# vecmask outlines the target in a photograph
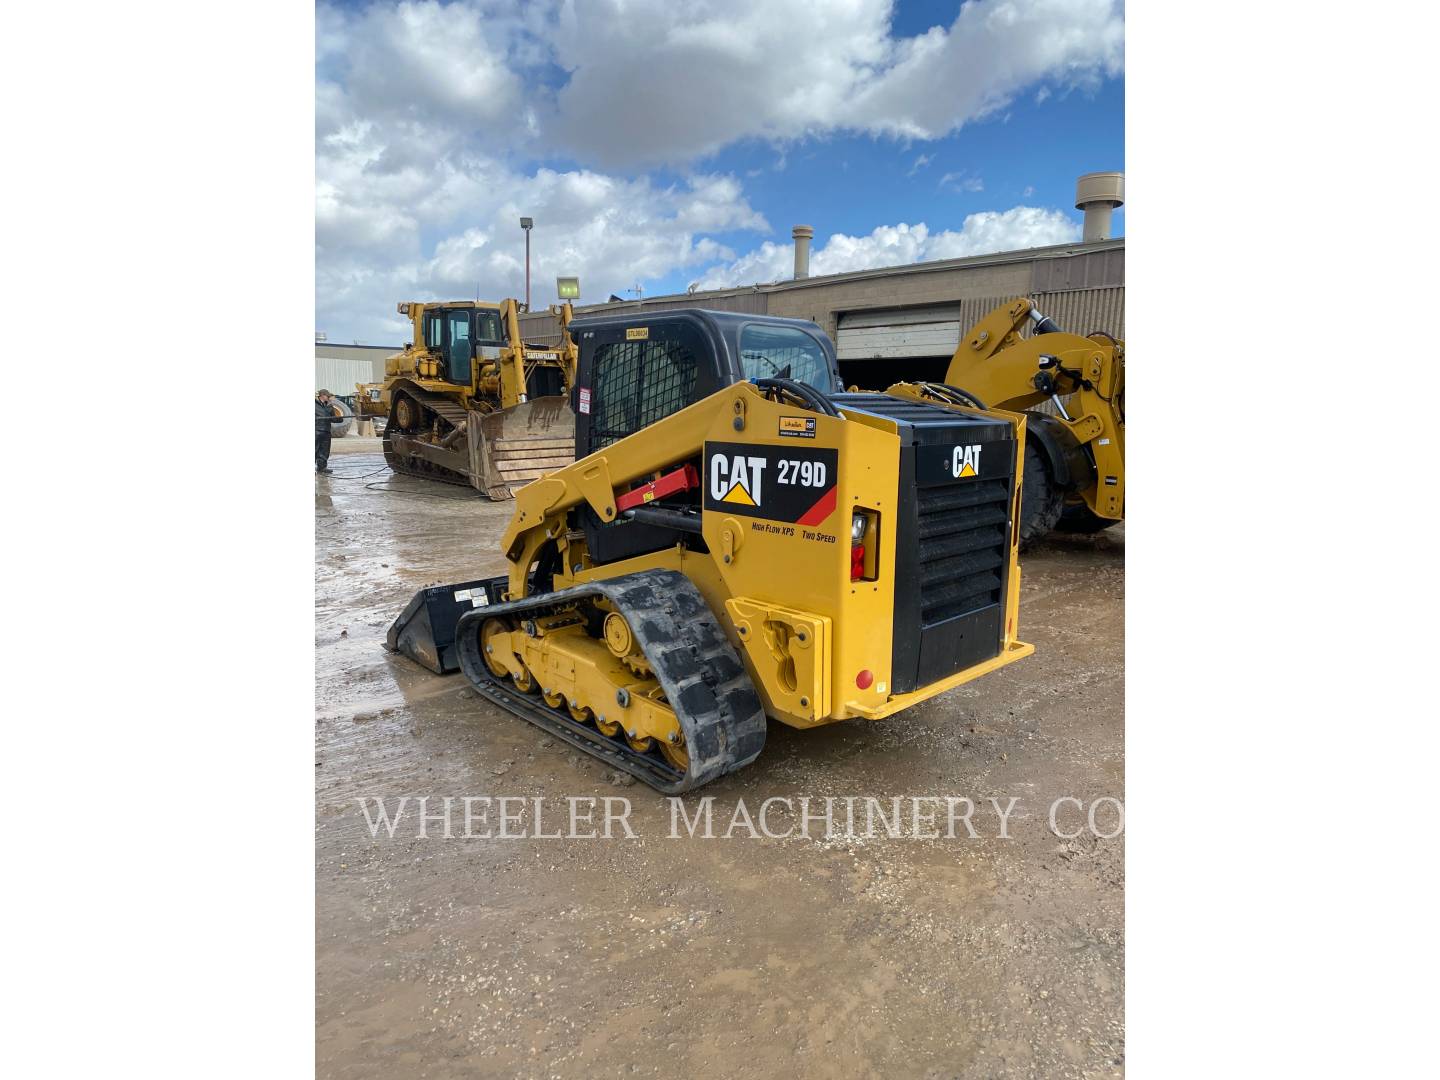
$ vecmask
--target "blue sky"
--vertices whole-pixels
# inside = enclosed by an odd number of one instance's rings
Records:
[[[1123,7],[1115,0],[974,0],[970,3],[831,0],[822,20],[801,0],[420,1],[317,7],[317,327],[334,340],[394,344],[406,329],[394,312],[398,300],[518,295],[523,291],[522,213],[533,217],[532,304],[552,302],[556,274],[579,274],[585,301],[642,288],[646,295],[788,277],[792,223],[815,226],[812,272],[823,273],[1067,241],[1079,236],[1073,182],[1081,172],[1123,168]]]
[[[1025,205],[1066,210],[1078,225],[1082,215],[1072,208],[1076,178],[1086,172],[1124,169],[1124,81],[1122,75],[1092,89],[1060,92],[1039,103],[1028,93],[994,117],[970,124],[937,141],[904,141],[846,134],[808,140],[780,152],[756,140],[721,151],[706,165],[746,177],[745,190],[752,205],[774,226],[776,238],[788,241],[790,226],[801,222],[815,226],[817,248],[833,231],[862,236],[883,223],[924,221],[935,229],[959,229],[968,214]],[[681,273],[644,283],[647,295],[683,290],[694,277]],[[722,243],[743,250],[748,238],[740,232],[715,234]],[[1124,235],[1124,208],[1114,215],[1114,234]],[[925,3],[914,6],[927,10],[958,5]]]

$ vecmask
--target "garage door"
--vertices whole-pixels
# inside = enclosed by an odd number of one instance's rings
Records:
[[[961,330],[961,307],[957,304],[919,309],[889,309],[843,314],[838,321],[837,356],[841,361],[880,358],[909,358],[950,356],[957,347]]]

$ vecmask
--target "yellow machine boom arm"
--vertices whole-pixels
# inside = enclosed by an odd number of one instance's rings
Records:
[[[1103,519],[1118,520],[1123,517],[1125,494],[1123,394],[1124,390],[1124,343],[1100,332],[1085,337],[1063,331],[1036,310],[1034,302],[1023,297],[989,312],[961,341],[946,372],[945,383],[971,393],[988,407],[1020,412],[1050,400],[1055,406],[1061,423],[1094,460],[1095,480],[1077,492],[1094,514]],[[1035,323],[1032,337],[1020,337],[1026,322]]]

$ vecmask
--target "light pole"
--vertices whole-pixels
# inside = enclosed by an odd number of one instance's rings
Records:
[[[530,309],[530,234],[533,224],[533,217],[520,217],[520,224],[525,233],[525,308],[528,313]]]

